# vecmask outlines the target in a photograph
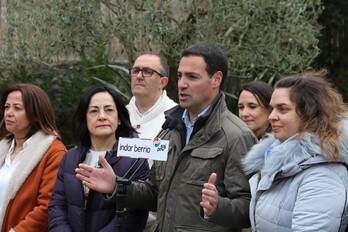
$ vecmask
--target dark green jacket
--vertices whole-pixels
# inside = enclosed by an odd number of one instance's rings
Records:
[[[174,122],[175,127],[164,129],[160,134],[161,139],[169,140],[169,150],[167,162],[154,161],[148,180],[144,183],[134,182],[128,187],[127,200],[129,206],[145,210],[157,211],[158,231],[164,232],[179,231],[217,231],[221,232],[228,231],[239,231],[243,228],[249,226],[249,214],[250,193],[248,181],[243,173],[240,160],[256,141],[254,135],[241,120],[227,109],[224,95],[220,94],[212,105],[208,116],[197,120],[189,143],[185,145],[185,126],[181,120],[184,109],[178,106],[170,110],[167,115],[167,120]],[[213,172],[217,173],[217,186],[220,196],[217,211],[209,220],[203,219],[200,205],[203,184],[207,182],[209,177]]]

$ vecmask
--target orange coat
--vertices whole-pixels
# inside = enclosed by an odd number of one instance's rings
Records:
[[[41,132],[38,132],[32,136],[28,146],[25,150],[22,158],[11,178],[5,198],[3,207],[7,210],[0,215],[0,225],[2,223],[1,232],[15,231],[18,232],[44,232],[48,231],[48,204],[50,200],[52,191],[56,178],[61,159],[66,151],[64,144],[59,140],[53,136],[46,135]],[[6,147],[6,142],[0,141],[0,167],[3,163],[4,157],[7,154],[8,148],[3,150],[4,146]]]

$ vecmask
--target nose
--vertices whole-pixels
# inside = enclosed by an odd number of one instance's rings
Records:
[[[184,77],[182,77],[178,79],[178,89],[182,89],[187,88],[188,84],[186,78]]]
[[[240,118],[246,117],[250,115],[250,113],[248,109],[246,108],[242,109],[241,110],[240,108],[239,113]]]
[[[274,109],[273,109],[270,114],[268,118],[268,120],[271,121],[269,122],[274,121],[278,119],[278,117]]]
[[[106,116],[106,114],[104,110],[101,110],[98,115],[98,120],[105,120]]]
[[[137,79],[144,79],[143,72],[141,69],[136,76]]]
[[[12,107],[10,107],[5,110],[5,115],[12,116],[13,115],[13,111]]]

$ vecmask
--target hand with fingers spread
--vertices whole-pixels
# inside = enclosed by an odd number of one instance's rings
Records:
[[[95,168],[89,165],[88,165],[81,163],[79,164],[79,168],[76,168],[76,178],[82,181],[82,184],[89,188],[102,193],[112,193],[116,187],[116,176],[111,166],[109,165],[104,156],[99,156],[99,160],[102,167],[100,168]]]
[[[215,184],[217,177],[216,173],[212,173],[209,178],[208,182],[204,184],[204,187],[202,191],[202,200],[200,204],[204,211],[204,214],[209,217],[214,214],[218,204],[218,197],[219,197],[217,188],[216,188]]]
[[[131,125],[127,109],[122,100],[115,90],[108,85],[100,84],[91,87],[83,95],[73,115],[72,124],[73,138],[77,145],[68,150],[60,163],[55,186],[53,190],[48,208],[49,214],[48,222],[49,226],[48,231],[65,231],[78,230],[75,228],[87,228],[91,231],[115,231],[116,227],[118,231],[143,231],[145,226],[148,215],[146,211],[138,209],[131,209],[124,205],[123,209],[127,207],[127,216],[123,218],[123,214],[116,214],[116,205],[108,198],[116,195],[116,175],[124,176],[139,160],[128,157],[119,157],[117,151],[119,137],[136,137],[136,131]],[[138,165],[136,171],[131,176],[136,180],[143,181],[147,179],[149,168],[147,163],[143,161],[143,165]],[[107,197],[99,193],[107,193]],[[85,215],[89,215],[86,221]]]

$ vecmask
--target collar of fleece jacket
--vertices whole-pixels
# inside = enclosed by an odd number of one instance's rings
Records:
[[[270,175],[280,170],[281,170],[283,176],[287,176],[294,175],[311,165],[330,162],[322,156],[319,141],[316,135],[312,133],[306,133],[303,137],[299,138],[295,137],[286,141],[272,149],[272,151],[265,162],[265,153],[268,147],[276,140],[272,134],[271,134],[252,147],[243,160],[243,165],[245,173],[249,175],[260,171],[267,175],[267,173]],[[344,130],[343,136],[339,142],[340,158],[339,162],[344,163],[348,169],[348,120],[343,120],[342,123]]]

